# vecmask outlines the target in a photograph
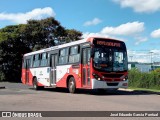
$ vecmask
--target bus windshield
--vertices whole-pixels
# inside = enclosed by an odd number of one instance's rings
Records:
[[[119,49],[115,47],[116,48],[94,48],[93,64],[94,68],[99,70],[102,71],[111,71],[109,72],[116,71],[126,71],[128,69],[127,62],[127,54],[125,50],[121,49]]]

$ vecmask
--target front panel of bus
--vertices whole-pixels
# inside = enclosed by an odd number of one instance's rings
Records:
[[[128,75],[127,71],[128,69],[127,54],[126,47],[124,42],[115,40],[107,39],[94,39],[93,42],[93,46],[91,54],[92,60],[92,89],[107,88],[124,88],[128,87]]]

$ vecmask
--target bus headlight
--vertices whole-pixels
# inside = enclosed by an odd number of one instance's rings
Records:
[[[124,81],[128,80],[128,76],[126,76],[123,78],[123,82]]]
[[[96,74],[94,73],[92,74],[95,79],[100,80],[102,79]]]

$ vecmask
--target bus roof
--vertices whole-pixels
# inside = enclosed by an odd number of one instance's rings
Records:
[[[24,54],[24,57],[27,56],[40,53],[47,52],[52,50],[56,50],[57,49],[66,47],[79,44],[87,42],[90,42],[88,41],[92,42],[93,40],[93,39],[97,38],[96,39],[100,38],[98,39],[108,39],[116,41],[121,41],[119,40],[118,40],[110,38],[96,37],[90,37],[85,39],[75,41],[73,42],[68,43],[64,44],[51,47],[43,49],[28,53]]]

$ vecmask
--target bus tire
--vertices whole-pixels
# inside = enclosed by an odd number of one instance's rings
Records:
[[[40,88],[38,85],[36,76],[34,79],[33,77],[33,87],[35,90],[39,90]]]
[[[114,88],[111,90],[116,91],[118,90],[118,88]]]
[[[70,93],[75,93],[76,91],[76,85],[74,77],[71,77],[69,80],[68,85],[68,89]]]
[[[106,93],[106,89],[97,89],[98,93],[101,94],[105,94]]]

